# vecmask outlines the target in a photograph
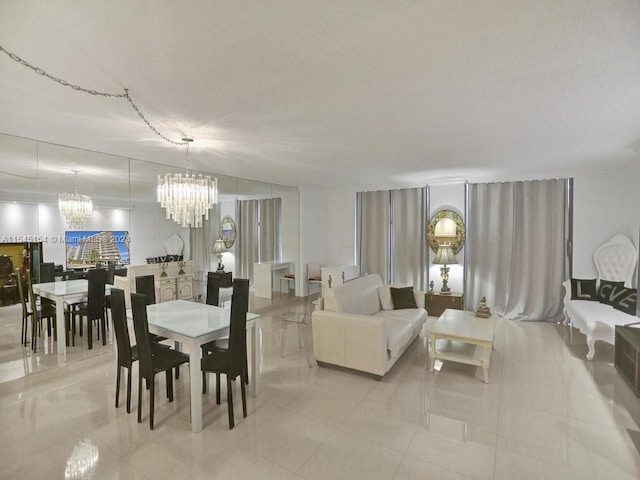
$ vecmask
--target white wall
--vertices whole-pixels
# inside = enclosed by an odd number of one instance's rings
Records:
[[[130,256],[132,265],[146,264],[146,258],[166,255],[165,241],[175,232],[184,242],[183,256],[190,259],[189,238],[189,229],[182,227],[173,221],[165,218],[165,210],[161,208],[157,202],[147,202],[137,201],[130,210],[130,223],[128,227],[130,238]]]
[[[328,214],[327,219],[328,223],[326,231],[329,236],[328,243],[328,265],[332,266],[351,265],[355,264],[355,220],[356,216],[355,205],[355,192],[329,191],[327,201]]]
[[[574,180],[574,238],[573,261],[573,276],[577,278],[596,278],[597,274],[593,258],[594,251],[615,234],[626,234],[638,248],[640,193],[640,166],[636,165],[631,167],[575,175]]]
[[[300,263],[301,269],[300,278],[304,280],[307,276],[306,264],[311,263],[318,263],[322,266],[329,265],[328,245],[331,235],[329,228],[329,214],[327,205],[329,194],[325,189],[303,188],[300,192]],[[306,281],[297,282],[299,290],[296,295],[304,296],[308,294]]]

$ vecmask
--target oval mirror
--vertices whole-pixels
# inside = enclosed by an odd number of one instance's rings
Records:
[[[429,244],[433,252],[436,253],[440,245],[448,243],[452,246],[452,249],[455,255],[461,250],[464,244],[466,236],[466,232],[464,223],[460,215],[453,210],[444,209],[432,214],[428,228],[428,238]]]
[[[230,249],[233,245],[235,241],[236,233],[236,226],[234,221],[231,216],[227,215],[222,220],[220,226],[220,235],[227,249]]]

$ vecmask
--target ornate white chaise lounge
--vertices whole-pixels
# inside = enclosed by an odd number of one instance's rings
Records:
[[[596,339],[614,345],[615,326],[628,324],[638,320],[638,318],[599,301],[581,300],[576,298],[572,299],[572,288],[570,279],[562,283],[566,291],[564,299],[564,305],[565,325],[578,328],[586,337],[588,348],[587,360],[591,361],[595,355],[594,346]],[[600,292],[601,281],[624,282],[624,287],[631,287],[637,259],[636,250],[631,240],[623,235],[616,235],[596,250],[594,254],[594,259],[598,274],[596,292]],[[635,300],[635,292],[632,296]]]

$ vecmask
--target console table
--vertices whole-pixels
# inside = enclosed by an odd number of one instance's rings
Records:
[[[233,283],[232,272],[224,272],[210,271],[207,276],[213,277],[218,279],[218,284],[220,288],[227,288],[232,287]]]
[[[463,294],[459,292],[452,292],[449,294],[443,294],[434,291],[434,292],[425,292],[425,308],[429,316],[439,316],[443,314],[446,309],[464,310],[463,298]]]
[[[262,262],[254,264],[254,282],[255,288],[254,295],[257,297],[268,298],[272,298],[273,294],[273,286],[278,285],[278,279],[291,271],[293,264],[289,262]]]

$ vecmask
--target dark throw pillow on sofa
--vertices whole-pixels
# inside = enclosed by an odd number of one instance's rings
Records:
[[[612,305],[614,302],[612,298],[615,288],[624,288],[624,281],[615,282],[617,281],[600,280],[598,291],[598,300],[602,303],[609,305]]]
[[[617,310],[619,310],[630,315],[636,315],[637,289],[614,287],[611,297],[613,300],[612,306]]]
[[[414,308],[418,308],[414,296],[413,287],[409,287],[397,288],[391,287],[390,290],[394,308],[394,310]]]
[[[597,293],[596,284],[596,279],[577,279],[571,278],[571,300],[577,300],[598,301]]]

